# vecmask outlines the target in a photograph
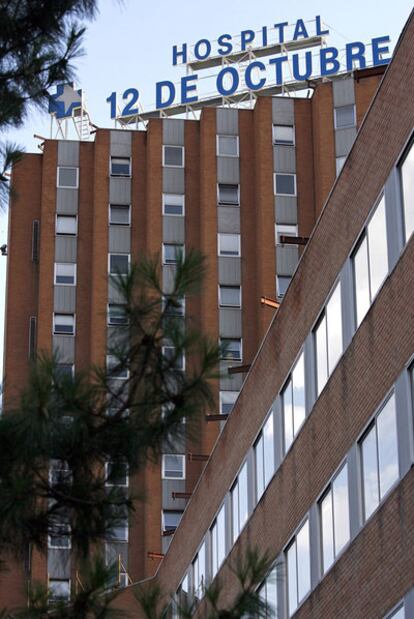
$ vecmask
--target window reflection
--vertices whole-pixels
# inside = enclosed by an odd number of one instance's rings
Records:
[[[407,242],[414,230],[414,149],[412,144],[401,166],[402,189],[403,197],[403,210],[404,216],[405,238]]]
[[[393,394],[384,406],[361,443],[363,485],[365,518],[369,517],[373,512],[386,493],[397,479],[399,475],[398,462],[398,452],[395,399]]]
[[[315,330],[316,361],[317,371],[317,393],[319,395],[336,365],[343,351],[342,324],[341,291],[341,284],[338,282],[326,306],[326,308]]]
[[[353,257],[356,310],[357,326],[361,322],[388,273],[388,257],[385,200],[384,196],[379,203],[372,217]]]
[[[284,424],[285,446],[285,452],[290,447],[294,437],[298,432],[305,419],[306,410],[305,405],[305,385],[304,362],[304,353],[302,352],[295,366],[282,394]]]

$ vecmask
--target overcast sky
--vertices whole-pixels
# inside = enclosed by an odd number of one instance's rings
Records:
[[[292,0],[288,3],[279,3],[263,0],[256,2],[245,0],[212,0],[202,3],[184,1],[175,5],[168,0],[151,2],[103,0],[99,3],[100,13],[94,23],[88,25],[84,44],[85,56],[76,62],[78,78],[77,83],[84,91],[92,121],[99,126],[112,126],[107,98],[113,91],[122,92],[130,87],[137,87],[141,94],[140,99],[147,110],[154,101],[155,83],[162,80],[178,81],[184,73],[182,69],[172,66],[172,47],[186,42],[189,46],[203,37],[214,41],[223,33],[237,34],[246,29],[258,30],[262,27],[282,22],[294,23],[298,19],[313,20],[318,14],[330,30],[328,44],[343,48],[347,42],[360,41],[367,43],[374,37],[389,35],[394,46],[412,8],[412,0],[399,0],[393,3],[382,0],[350,0],[346,2]],[[23,129],[11,133],[8,137],[33,152],[38,152],[34,132],[49,138],[50,122],[48,114],[31,111]],[[2,339],[6,270],[6,259],[0,256],[0,377],[2,373]],[[5,214],[0,214],[0,246],[7,241],[7,223]]]

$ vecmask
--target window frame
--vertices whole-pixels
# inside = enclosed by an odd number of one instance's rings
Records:
[[[316,501],[318,516],[319,541],[320,553],[320,577],[324,578],[327,573],[332,569],[336,562],[347,549],[352,542],[351,529],[350,487],[350,476],[348,458],[347,455],[341,462],[322,492],[319,496]],[[347,541],[336,553],[335,544],[335,522],[334,505],[332,499],[332,520],[333,542],[333,558],[331,564],[325,568],[324,566],[323,549],[323,533],[322,510],[322,503],[330,492],[333,500],[333,486],[335,481],[346,467],[347,469],[347,491],[348,513],[348,530],[349,536]]]
[[[355,242],[350,254],[352,278],[353,308],[354,329],[357,330],[364,320],[390,274],[390,261],[388,249],[388,239],[389,231],[387,225],[387,208],[385,198],[385,188],[382,188],[380,193],[371,209],[362,229]],[[384,201],[385,227],[386,235],[385,242],[387,249],[387,263],[388,265],[386,274],[374,295],[372,295],[372,277],[370,251],[370,245],[369,241],[368,228],[380,205],[383,199]],[[356,281],[355,258],[365,240],[366,241],[367,253],[368,282],[369,302],[368,308],[361,319],[358,323],[357,306],[357,294]]]
[[[291,448],[304,425],[309,414],[307,398],[307,385],[305,355],[305,346],[303,345],[298,354],[284,383],[280,392],[281,406],[282,433],[283,457],[285,457]],[[304,419],[299,425],[296,433],[294,432],[295,422],[294,394],[293,375],[296,368],[297,368],[302,356],[303,356],[304,392]],[[292,439],[289,445],[287,445],[286,434],[285,407],[285,393],[289,387],[292,391],[292,424],[293,432]]]
[[[275,438],[275,423],[273,406],[269,411],[261,428],[253,444],[254,474],[255,498],[256,505],[261,499],[275,474],[276,470]],[[266,477],[266,461],[265,434],[267,425],[271,421],[272,428],[272,438],[271,442],[273,463],[272,466],[272,472],[268,480]],[[261,468],[263,489],[259,494],[259,485],[258,474],[259,470],[257,465],[258,455],[261,455],[262,463]],[[262,454],[259,454],[259,443],[261,443],[260,450]]]
[[[276,196],[289,197],[297,197],[297,174],[295,173],[275,172],[273,173],[274,183],[274,195]],[[294,193],[277,193],[277,176],[293,176],[294,178]]]
[[[63,537],[67,536],[68,540],[68,545],[61,545],[53,544],[52,541],[53,536],[51,536],[49,531],[47,538],[47,544],[49,549],[60,549],[69,550],[72,548],[71,539],[71,529],[69,519],[67,523],[61,523],[57,526],[67,529],[67,533],[60,534],[62,535],[57,534],[53,537]]]
[[[217,156],[224,157],[235,158],[239,157],[239,135],[225,134],[216,134],[216,152]],[[236,149],[237,153],[235,154],[224,154],[220,152],[220,138],[234,138],[236,141],[237,148]]]
[[[109,469],[109,465],[114,464],[112,461],[106,461],[105,464],[105,487],[126,488],[130,487],[129,486],[129,467],[127,462],[124,463],[126,468],[126,473],[125,477],[126,479],[126,483],[109,483],[110,474]]]
[[[131,226],[131,204],[123,204],[109,203],[108,214],[108,221],[109,225],[113,226],[117,226],[126,227]],[[126,208],[128,209],[128,222],[126,223],[113,222],[111,218],[111,207]]]
[[[316,394],[316,399],[318,399],[338,365],[345,352],[344,329],[344,319],[342,302],[343,294],[343,284],[340,274],[336,279],[312,329],[312,334],[315,370],[314,374]],[[339,285],[339,297],[341,317],[341,351],[338,357],[332,366],[330,366],[330,357],[328,313],[328,306],[337,290]],[[323,385],[319,389],[318,374],[318,359],[317,332],[325,320],[325,344],[326,368],[327,376]]]
[[[71,599],[71,580],[70,578],[66,579],[53,578],[49,578],[48,581],[48,594],[49,596],[48,601],[52,603],[52,604],[56,602],[69,602]],[[68,587],[68,596],[66,597],[53,597],[52,594],[51,583],[54,582],[58,582],[67,583]]]
[[[178,527],[181,521],[184,511],[184,510],[162,509],[161,512],[161,528],[163,532],[170,531],[175,531]],[[168,513],[180,514],[180,518],[178,523],[176,527],[172,528],[174,527],[167,528],[165,524],[165,514]]]
[[[56,213],[55,226],[55,236],[58,237],[77,237],[78,235],[78,215],[76,215]],[[75,224],[75,232],[58,232],[58,222],[59,218],[62,218],[74,220]]]
[[[283,552],[285,560],[285,567],[286,579],[285,583],[286,597],[286,611],[289,618],[295,614],[312,592],[312,558],[310,518],[310,516],[308,512],[290,537],[289,541],[284,548]],[[309,562],[309,587],[303,597],[299,599],[298,559],[297,546],[297,537],[307,523],[308,527]],[[295,543],[296,566],[296,607],[292,610],[290,608],[289,597],[288,556],[288,552],[293,545]]]
[[[119,178],[131,178],[132,174],[132,157],[130,156],[114,156],[110,155],[109,162],[109,175],[110,177]],[[115,159],[121,159],[128,160],[129,162],[129,172],[126,174],[117,174],[112,172],[112,160]]]
[[[283,224],[275,223],[275,241],[276,245],[282,246],[284,245],[280,240],[280,236],[298,237],[298,224]],[[284,231],[278,231],[278,228],[295,228],[294,233],[293,235],[290,230]]]
[[[403,249],[414,233],[414,224],[413,229],[407,238],[407,226],[406,221],[407,219],[405,209],[404,187],[403,180],[403,171],[402,169],[408,157],[412,152],[414,158],[414,133],[412,133],[405,144],[397,163],[398,181],[398,187],[400,194],[400,200],[401,202],[400,209],[403,240]]]
[[[210,550],[210,572],[211,582],[214,580],[220,570],[226,559],[229,551],[227,539],[228,531],[228,516],[226,504],[226,498],[225,498],[218,509],[208,530],[209,534]],[[218,533],[219,517],[223,513],[222,521],[224,525],[224,548],[222,553],[222,557],[220,556],[219,537]],[[216,544],[214,544],[214,535],[213,531],[215,527],[217,527]],[[216,552],[217,568],[215,571],[214,552]],[[216,548],[213,547],[216,545]]]
[[[280,275],[276,274],[276,297],[279,299],[283,299],[285,296],[292,280],[292,276],[284,275]],[[289,279],[289,282],[284,293],[281,293],[280,288],[279,282],[280,278]]]
[[[120,362],[117,359],[116,355],[110,354],[106,354],[106,365],[105,365],[107,377],[111,380],[116,380],[125,381],[129,380],[130,376],[130,371],[129,366],[125,368],[126,372],[126,376],[112,376],[110,372],[110,363],[108,359],[113,358],[117,360],[117,364],[115,364],[115,366]]]
[[[334,129],[337,130],[347,129],[356,127],[356,107],[355,103],[351,104],[342,105],[340,106],[334,107]],[[337,111],[340,110],[344,108],[349,108],[352,107],[353,109],[353,122],[354,123],[341,126],[338,126],[337,117]]]
[[[221,183],[217,183],[217,205],[220,206],[234,208],[239,208],[240,206],[240,183],[231,183],[219,182]],[[237,187],[237,201],[235,202],[224,201],[220,199],[220,186],[223,186],[221,185],[232,186]]]
[[[173,217],[184,217],[185,215],[185,194],[176,194],[167,192],[163,192],[162,197],[162,213],[164,216]],[[166,201],[165,196],[178,196],[182,198],[182,213],[179,214],[175,213],[168,213],[165,211],[165,207]]]
[[[221,308],[229,308],[242,309],[242,286],[240,285],[234,285],[218,284],[218,307]],[[238,289],[239,291],[239,304],[224,304],[221,299],[221,289],[224,289],[222,288],[230,289],[228,288],[234,289]]]
[[[111,318],[110,308],[114,306],[119,307],[126,307],[126,304],[118,303],[114,303],[108,302],[107,305],[107,326],[112,327],[124,327],[129,326],[129,319],[127,315],[125,313],[125,322],[111,322],[110,318]]]
[[[76,313],[75,313],[54,312],[53,315],[53,335],[63,336],[68,337],[74,337],[76,334]],[[73,320],[73,332],[71,333],[67,333],[57,332],[56,329],[56,316],[72,316]]]
[[[295,147],[296,143],[295,126],[294,124],[284,124],[272,123],[272,142],[273,146],[291,146]],[[277,141],[276,137],[275,136],[275,129],[279,127],[288,127],[292,129],[293,137],[293,141],[291,142]]]
[[[163,241],[162,246],[162,265],[176,265],[177,263],[177,255],[181,252],[182,257],[185,258],[185,244],[183,243],[164,243]],[[176,247],[175,254],[175,259],[173,260],[169,260],[167,261],[165,257],[165,250],[166,246],[172,247]]]
[[[77,263],[69,262],[64,263],[60,262],[55,262],[54,265],[54,284],[55,286],[59,286],[72,287],[77,285]],[[58,282],[56,281],[57,275],[57,266],[60,265],[66,265],[64,266],[70,265],[73,267],[74,271],[74,276],[73,274],[74,282],[72,283],[68,283]]]
[[[225,340],[236,341],[240,342],[240,356],[238,357],[228,357],[222,356],[221,359],[223,361],[234,361],[238,362],[243,360],[243,339],[242,337],[238,338],[232,338],[221,336],[219,338],[219,342],[220,348],[222,345],[222,341]],[[222,351],[221,354],[223,354]]]
[[[186,480],[186,455],[177,453],[166,453],[162,455],[161,472],[161,479],[182,480]],[[181,476],[170,476],[166,475],[165,458],[167,456],[172,456],[181,458],[182,465],[181,472]]]
[[[57,168],[57,172],[56,187],[62,189],[78,189],[79,187],[79,167],[75,166],[63,166],[65,165],[59,166],[58,164]],[[76,170],[76,184],[75,186],[69,185],[60,185],[59,182],[59,172],[61,168],[66,169],[72,169]]]
[[[130,273],[131,261],[131,253],[113,252],[109,253],[108,254],[108,274],[114,277],[125,277]],[[124,273],[114,272],[111,271],[111,256],[127,256],[128,258],[128,273]]]
[[[185,146],[183,145],[167,144],[162,144],[162,167],[174,168],[179,169],[184,169],[185,167]],[[166,148],[170,148],[181,149],[182,157],[182,164],[180,165],[170,164],[166,164],[165,161],[165,156]]]
[[[185,351],[183,350],[181,355],[182,363],[181,367],[176,366],[172,366],[172,368],[176,370],[181,372],[185,372],[186,368],[186,358]],[[166,344],[162,345],[162,357],[167,359],[169,358],[165,355],[166,349],[172,349],[176,351],[177,347],[171,344]],[[177,316],[177,318],[181,318],[181,316]]]
[[[234,545],[249,521],[250,516],[249,477],[249,460],[247,457],[243,462],[230,488],[231,521],[231,534],[232,544]],[[242,523],[241,516],[241,503],[240,499],[241,495],[240,488],[241,488],[240,477],[243,473],[245,476],[245,501],[247,510],[245,519]],[[237,501],[237,531],[235,525],[235,513],[234,504],[236,499]]]
[[[220,390],[219,393],[219,414],[223,414],[221,415],[227,414],[231,414],[231,410],[230,413],[223,412],[223,404],[229,404],[224,402],[223,401],[223,394],[231,393],[232,394],[236,394],[235,400],[234,401],[232,405],[232,410],[233,410],[234,407],[237,401],[240,391],[230,390]]]
[[[241,257],[241,234],[239,233],[219,233],[221,232],[217,233],[217,247],[218,255],[219,257],[230,258],[237,258]],[[225,253],[226,254],[221,253],[220,241],[223,236],[227,236],[237,237],[238,241],[238,253],[231,254]]]
[[[386,499],[390,495],[401,480],[400,459],[400,439],[398,429],[398,418],[399,414],[397,404],[395,383],[384,397],[357,440],[356,443],[358,450],[358,470],[359,494],[361,510],[361,525],[365,526],[381,507]],[[380,475],[379,448],[377,424],[377,420],[391,399],[394,398],[395,416],[395,427],[397,450],[396,457],[398,473],[396,478],[385,492],[381,496]],[[375,438],[377,479],[376,480],[378,487],[378,503],[368,516],[366,515],[363,456],[362,446],[364,441],[373,429],[375,430]]]

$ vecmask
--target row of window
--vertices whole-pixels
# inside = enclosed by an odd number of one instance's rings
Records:
[[[312,563],[319,566],[319,578],[323,577],[351,540],[350,496],[359,496],[363,518],[361,525],[367,521],[399,479],[399,452],[397,432],[397,413],[395,396],[393,391],[386,399],[357,442],[358,466],[352,476],[349,472],[348,455],[316,502],[316,511],[311,509],[285,547],[275,566],[267,577],[260,590],[264,598],[274,606],[272,617],[277,615],[277,591],[276,580],[282,580],[286,589],[289,617],[293,614],[311,591],[311,554],[316,551],[318,559]],[[228,502],[224,501],[202,545],[202,565],[199,551],[189,571],[178,592],[192,593],[199,599],[199,577],[194,569],[196,563],[198,572],[213,579],[244,526],[275,472],[275,439],[273,427],[273,413],[268,418],[254,446],[254,459],[247,458],[230,490]],[[255,493],[251,497],[248,480],[250,474],[254,479]],[[311,514],[316,514],[316,526],[310,527]],[[211,562],[207,562],[206,544],[210,549]],[[312,540],[311,530],[318,538]],[[229,531],[226,522],[231,526]]]
[[[318,522],[321,540],[321,573],[324,574],[350,539],[349,493],[359,494],[364,523],[369,518],[399,478],[399,461],[395,393],[391,393],[358,442],[359,467],[358,480],[353,476],[351,488],[347,461],[343,464],[317,503]],[[387,225],[384,196],[381,196],[350,257],[353,276],[355,327],[359,325],[389,271]],[[311,334],[311,349],[314,357],[316,390],[319,395],[344,351],[342,303],[349,302],[350,293],[343,294],[340,279],[335,286]],[[252,508],[260,498],[268,482],[275,472],[274,459],[270,455],[269,466],[266,474],[264,452],[275,454],[276,445],[273,435],[272,411],[254,445],[254,461],[246,459],[230,492],[232,529],[230,537],[235,540],[245,520],[243,509],[240,517],[240,505],[248,505],[249,494],[245,467],[253,466],[252,474],[256,483],[256,493],[252,501]],[[310,534],[308,516],[288,544],[284,553],[286,567],[289,614],[292,615],[311,589]],[[305,419],[307,408],[307,394],[305,380],[305,352],[302,350],[281,392],[282,413],[280,427],[284,437],[283,454],[287,452]],[[402,193],[402,213],[405,233],[403,243],[406,243],[414,228],[414,148],[411,142],[398,167]],[[211,544],[210,576],[214,577],[225,557],[226,523],[226,499],[202,544]],[[194,577],[194,561],[190,569],[191,583],[198,583]],[[188,586],[188,573],[182,582]]]

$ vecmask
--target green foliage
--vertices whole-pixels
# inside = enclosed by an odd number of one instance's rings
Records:
[[[271,565],[270,557],[266,554],[261,555],[256,548],[249,548],[229,564],[229,569],[234,574],[236,582],[233,599],[231,605],[221,603],[222,594],[226,593],[219,577],[215,578],[211,584],[203,590],[201,597],[181,591],[175,599],[161,590],[158,585],[143,586],[135,592],[136,597],[141,606],[146,619],[166,619],[171,605],[175,605],[177,615],[182,619],[190,619],[196,614],[204,619],[244,619],[248,617],[265,618],[274,615],[274,609],[270,609],[260,595],[258,589],[268,573]]]
[[[119,476],[127,465],[131,477],[147,463],[158,459],[162,451],[189,429],[192,424],[183,424],[183,420],[195,420],[214,404],[208,380],[217,376],[218,346],[203,337],[189,319],[177,315],[183,296],[187,299],[198,291],[204,271],[204,260],[198,252],[190,251],[185,259],[180,256],[176,268],[176,275],[169,292],[163,295],[158,260],[142,259],[138,265],[133,266],[129,275],[115,276],[112,283],[118,288],[127,322],[113,328],[109,351],[115,361],[111,367],[94,367],[73,376],[63,373],[56,358],[41,354],[32,365],[29,381],[15,407],[5,410],[0,420],[0,547],[16,555],[23,555],[30,544],[44,553],[48,535],[57,536],[70,527],[72,548],[79,557],[87,557],[96,543],[110,537],[114,527],[121,526],[127,513],[132,511],[137,497],[120,485],[107,485],[109,473],[114,477]],[[184,355],[190,360],[185,373],[177,367],[177,360]],[[166,356],[164,348],[166,344],[173,346],[173,355]],[[107,462],[112,463],[111,470],[104,468]]]
[[[85,31],[84,20],[91,19],[97,14],[97,0],[25,0],[0,0],[0,131],[13,127],[21,126],[27,115],[30,106],[45,107],[49,88],[58,83],[71,81],[74,76],[73,60],[83,54],[82,42]],[[0,199],[3,203],[8,192],[8,179],[6,175],[20,153],[20,149],[6,144],[0,150]]]

